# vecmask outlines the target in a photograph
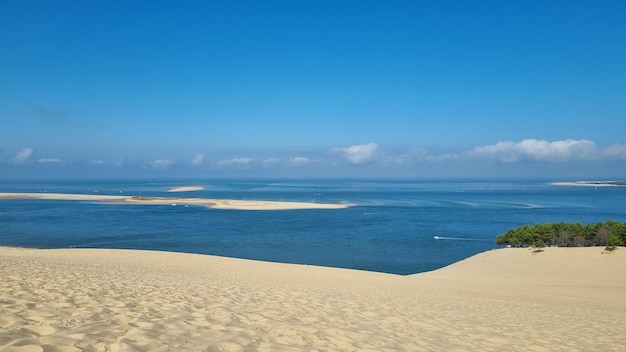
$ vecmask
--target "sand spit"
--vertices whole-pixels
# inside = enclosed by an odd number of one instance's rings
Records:
[[[626,186],[626,181],[575,181],[571,182],[553,182],[549,184],[556,186],[568,186],[591,187],[607,187]]]
[[[184,192],[197,191],[204,190],[204,187],[200,186],[182,186],[180,187],[176,187],[168,189],[167,192]]]
[[[483,253],[443,269],[428,273],[405,276],[331,268],[261,262],[201,255],[146,251],[87,249],[44,250],[0,247],[0,351],[382,351],[621,351],[626,343],[626,281],[622,279],[626,261],[626,248],[606,255],[601,248],[549,248],[540,254],[525,249],[502,249]]]
[[[125,196],[101,195],[72,194],[50,193],[0,193],[0,199],[36,199],[59,200],[90,201],[98,201],[117,204],[141,204],[164,205],[200,205],[220,209],[243,210],[284,210],[307,209],[340,209],[349,207],[351,204],[328,204],[301,202],[266,201],[250,200],[209,199],[203,198],[161,197]]]

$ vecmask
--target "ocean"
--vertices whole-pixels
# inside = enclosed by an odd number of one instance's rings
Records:
[[[6,182],[0,183],[0,192],[33,192],[184,197],[316,202],[321,203],[347,203],[356,205],[345,209],[254,211],[211,209],[203,206],[141,205],[106,204],[84,201],[38,200],[32,199],[0,200],[0,245],[51,248],[114,248],[158,250],[206,254],[278,262],[317,265],[402,274],[411,274],[440,268],[483,251],[495,248],[495,237],[513,227],[542,222],[570,222],[593,223],[610,220],[626,221],[626,187],[557,186],[546,180],[337,180],[327,179],[305,180],[231,180],[129,180]],[[168,188],[187,185],[202,186],[204,190],[181,193],[167,193]]]

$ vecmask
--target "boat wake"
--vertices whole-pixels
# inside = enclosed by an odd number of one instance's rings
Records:
[[[471,241],[489,241],[486,239],[471,238],[453,237],[449,237],[439,236],[435,235],[434,238],[436,240],[452,240]]]

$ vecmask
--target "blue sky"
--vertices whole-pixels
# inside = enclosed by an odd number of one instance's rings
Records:
[[[0,178],[79,177],[508,177],[626,178],[626,3],[621,1],[86,1],[57,1],[1,0],[0,13]]]

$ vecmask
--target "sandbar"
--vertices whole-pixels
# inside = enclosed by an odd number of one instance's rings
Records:
[[[129,196],[121,195],[102,195],[80,194],[46,193],[0,193],[0,199],[32,199],[55,200],[86,201],[95,201],[118,204],[168,205],[200,205],[213,208],[235,210],[285,210],[308,209],[342,209],[351,206],[350,204],[331,204],[307,202],[296,202],[253,200],[214,199],[200,198],[162,197]]]
[[[182,186],[180,187],[176,187],[168,189],[167,192],[184,192],[197,191],[204,190],[204,187],[200,186]]]
[[[553,182],[549,184],[556,186],[569,186],[590,187],[607,187],[626,186],[626,181],[569,181],[567,182]]]
[[[610,254],[602,248],[547,248],[540,254],[527,249],[511,248],[487,251],[437,271],[407,276],[305,265],[283,264],[192,254],[134,250],[88,249],[35,249],[0,247],[0,350],[13,351],[292,351],[621,351],[626,344],[626,281],[622,278],[626,263],[626,250],[622,246]]]

